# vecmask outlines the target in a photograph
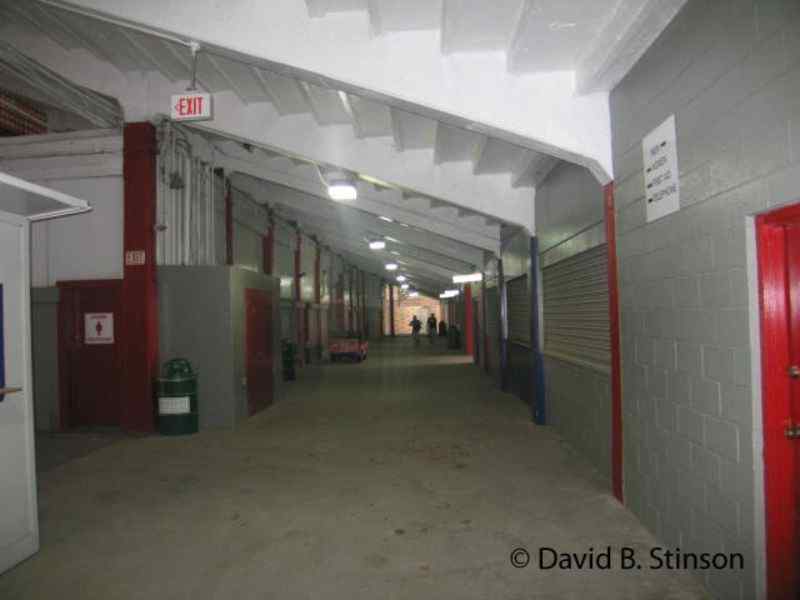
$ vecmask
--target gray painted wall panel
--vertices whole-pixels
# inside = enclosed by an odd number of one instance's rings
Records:
[[[56,287],[39,288],[33,287],[31,291],[31,339],[33,382],[33,397],[35,413],[35,429],[42,431],[58,431],[60,414],[59,405],[58,340],[58,313],[59,291]]]
[[[626,504],[663,540],[689,552],[717,548],[746,553],[746,572],[727,571],[704,575],[704,582],[718,599],[754,598],[756,586],[756,554],[763,552],[763,539],[757,537],[754,491],[758,481],[754,473],[752,405],[750,379],[736,371],[748,372],[750,338],[747,326],[746,216],[800,198],[800,159],[793,141],[800,119],[800,4],[793,0],[767,0],[720,2],[690,0],[657,42],[612,93],[611,102],[616,188],[623,355],[624,465]],[[682,191],[680,211],[648,225],[644,221],[641,139],[671,114],[676,114]]]

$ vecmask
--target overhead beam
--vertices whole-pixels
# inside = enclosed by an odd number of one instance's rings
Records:
[[[391,235],[375,231],[385,229],[378,224],[385,222],[372,219],[365,219],[355,210],[346,205],[335,203],[250,176],[235,174],[232,179],[236,187],[246,193],[256,201],[263,204],[281,205],[304,221],[314,223],[344,238],[357,239],[362,247],[366,247],[366,242],[360,241],[364,238],[373,239],[381,236],[386,242],[388,251],[395,250],[400,252],[402,256],[417,262],[423,266],[429,265],[438,269],[443,277],[448,278],[454,273],[463,272],[480,264],[480,251],[469,252],[467,256],[475,262],[469,262],[464,258],[463,246],[457,246],[444,251],[431,249],[431,238],[435,234],[426,234],[427,239],[412,235],[420,245],[401,240],[413,231],[395,225]],[[369,251],[374,256],[380,255]]]
[[[309,19],[303,2],[258,3],[237,3],[233,10],[215,0],[194,0],[191,11],[186,11],[184,0],[71,0],[45,0],[50,3],[142,26],[203,44],[209,51],[258,63],[265,68],[392,105],[397,108],[479,132],[585,166],[604,184],[611,180],[613,169],[607,92],[574,95],[574,73],[566,70],[517,76],[507,71],[504,57],[495,51],[442,56],[439,32],[431,30],[406,32],[401,36],[365,37],[362,18]],[[368,3],[374,29],[380,30],[373,0]]]
[[[576,91],[581,94],[612,90],[630,70],[682,8],[688,0],[623,0],[603,29],[579,60],[576,69]]]

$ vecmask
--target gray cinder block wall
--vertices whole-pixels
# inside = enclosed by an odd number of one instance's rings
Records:
[[[610,485],[611,471],[611,398],[609,370],[589,367],[585,364],[548,353],[548,346],[543,344],[547,422],[587,460],[600,472]],[[605,242],[605,236],[587,235],[587,228],[603,220],[603,188],[589,171],[577,165],[563,163],[554,169],[537,189],[536,204],[536,234],[538,238],[542,268],[590,249]],[[548,323],[545,315],[542,326],[546,336]]]
[[[796,0],[691,0],[611,95],[620,278],[623,366],[625,502],[664,543],[689,551],[744,552],[746,571],[710,571],[698,574],[718,599],[755,598],[757,581],[755,554],[763,552],[763,540],[755,523],[754,489],[763,483],[754,473],[754,429],[750,371],[750,347],[746,234],[746,215],[800,199],[800,6]],[[681,184],[681,210],[656,222],[645,224],[641,139],[674,112],[676,116]]]

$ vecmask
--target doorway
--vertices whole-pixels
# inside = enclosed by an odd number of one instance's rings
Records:
[[[245,313],[246,317],[245,328],[245,360],[247,384],[248,412],[252,415],[273,403],[273,360],[272,301],[269,293],[262,290],[247,288],[245,292]]]
[[[800,598],[800,570],[797,565],[800,554],[800,203],[755,218],[758,255],[761,340],[765,503],[767,559],[767,590],[770,600]]]
[[[58,315],[59,341],[59,358],[60,424],[62,430],[84,427],[118,427],[121,423],[121,378],[122,374],[121,353],[121,328],[120,324],[122,289],[122,280],[91,280],[87,281],[67,281],[58,283],[60,295]]]

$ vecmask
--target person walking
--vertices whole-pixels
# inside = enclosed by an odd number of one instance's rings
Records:
[[[419,334],[422,327],[422,322],[418,319],[416,315],[413,315],[412,321],[408,324],[412,327],[412,337],[414,341],[414,346],[419,346],[420,341],[419,338]]]
[[[434,343],[434,339],[436,335],[437,329],[437,320],[434,314],[432,312],[427,320],[427,325],[429,342],[431,345]]]

